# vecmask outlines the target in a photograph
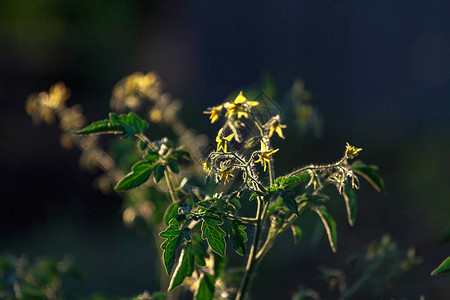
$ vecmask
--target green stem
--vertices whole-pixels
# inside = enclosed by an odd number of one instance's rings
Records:
[[[265,221],[267,211],[270,201],[268,200],[264,203],[263,197],[257,197],[258,201],[256,220],[257,220],[255,232],[249,256],[247,263],[246,270],[238,293],[236,299],[237,300],[243,299],[247,290],[249,283],[252,278],[253,272],[260,260],[257,259],[258,244],[260,239],[261,231],[263,225]],[[269,171],[269,180],[270,186],[273,184],[275,176],[273,168],[273,160],[272,157],[268,163]],[[263,136],[264,132],[262,128],[255,118],[255,123]],[[246,175],[250,177],[250,172]],[[256,179],[251,178],[256,182]],[[266,240],[266,243],[269,238],[269,236]],[[267,144],[267,150],[269,147]]]
[[[309,170],[322,170],[329,169],[337,167],[339,167],[346,161],[347,157],[345,155],[342,159],[337,162],[333,164],[323,165],[312,165],[301,168],[294,171],[284,176],[285,177],[289,177],[297,174],[302,173]]]
[[[261,216],[262,212],[262,204],[263,200],[258,196],[258,202],[256,218],[257,220],[256,226],[255,233],[253,237],[252,245],[250,251],[249,257],[247,261],[246,270],[240,286],[239,291],[236,297],[236,300],[242,300],[246,292],[255,267],[255,258],[260,235],[261,231],[262,224],[262,220]]]

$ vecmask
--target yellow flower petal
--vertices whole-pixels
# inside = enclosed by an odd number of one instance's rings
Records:
[[[271,126],[269,132],[269,138],[272,137],[273,134],[275,129],[274,126]]]
[[[232,141],[230,140],[234,137],[234,133],[231,134],[223,139],[226,139],[224,140],[230,141]]]
[[[346,156],[352,158],[352,157],[357,155],[362,149],[363,148],[357,148],[353,146],[351,146],[347,141],[346,146]]]
[[[223,105],[219,105],[221,106],[212,107],[210,111],[205,111],[202,113],[207,114],[211,114],[210,118],[211,122],[212,123],[213,123],[219,118],[221,110],[222,110]]]
[[[247,100],[245,96],[244,96],[242,91],[240,91],[239,95],[235,98],[234,103],[237,104],[245,103],[246,101]]]
[[[259,102],[257,101],[247,101],[246,104],[250,106],[255,106],[259,105]]]
[[[280,138],[285,139],[285,138],[282,132],[281,126],[277,126],[276,129],[275,129]]]
[[[279,149],[276,149],[265,153],[266,155],[270,155],[277,152]]]

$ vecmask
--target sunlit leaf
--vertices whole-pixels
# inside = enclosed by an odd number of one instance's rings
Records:
[[[230,222],[230,227],[231,231],[230,238],[233,249],[240,255],[245,255],[246,251],[246,247],[245,243],[247,240],[247,235],[245,231],[246,226],[239,221],[234,221]]]
[[[378,166],[372,165],[368,166],[363,163],[364,162],[358,161],[353,164],[352,168],[354,172],[360,175],[364,178],[379,192],[384,192],[385,190],[384,186],[384,182],[380,175],[375,172],[378,170]]]
[[[194,253],[192,243],[187,243],[185,247],[183,248],[181,252],[178,260],[178,264],[173,273],[169,284],[168,291],[171,291],[182,283],[185,277],[190,277],[194,270],[194,258],[195,260]]]
[[[178,159],[183,158],[189,160],[191,159],[190,153],[189,152],[182,149],[178,149],[180,150],[175,150],[173,153],[176,158]]]
[[[119,181],[114,188],[117,191],[124,190],[128,190],[135,187],[142,185],[146,181],[147,181],[151,174],[153,169],[153,164],[146,161],[141,161],[132,166],[132,171]]]
[[[178,215],[179,204],[175,203],[171,203],[167,208],[164,215],[163,220],[164,224],[167,225],[169,224],[170,220]]]
[[[240,209],[241,208],[241,204],[239,200],[236,198],[234,198],[227,201],[236,209]]]
[[[109,134],[120,134],[124,133],[124,129],[123,126],[119,125],[111,125],[110,120],[101,120],[103,121],[99,121],[95,122],[80,130],[75,132],[75,133],[80,135]]]
[[[437,268],[432,271],[431,275],[437,275],[437,274],[450,272],[450,256],[446,258]]]
[[[148,151],[144,156],[145,159],[151,162],[157,161],[159,159],[160,155],[156,152],[152,151]]]
[[[216,277],[220,277],[221,276],[225,273],[224,271],[227,265],[227,258],[228,257],[224,256],[223,257],[215,253],[213,253],[214,263],[214,274]]]
[[[147,122],[146,122],[141,119],[136,115],[131,112],[127,115],[123,114],[118,116],[113,113],[110,113],[110,118],[112,126],[113,125],[120,125],[124,127],[125,131],[126,134],[131,135],[135,134],[136,133],[143,133],[143,132],[148,126]]]
[[[202,234],[201,237],[207,240],[208,244],[214,252],[222,256],[225,254],[226,243],[225,242],[225,237],[226,233],[218,226],[223,222],[212,216],[204,216],[201,227]]]
[[[209,274],[205,274],[203,273],[200,279],[200,283],[195,293],[194,298],[196,300],[212,300],[213,298],[215,287],[215,278],[213,275]]]
[[[258,194],[256,193],[255,193],[251,194],[251,196],[249,197],[249,201],[251,201],[257,197],[258,197]]]
[[[142,151],[143,151],[147,148],[148,144],[148,143],[142,140],[140,140],[138,144],[139,145],[139,149]]]
[[[337,237],[336,224],[333,218],[329,215],[325,206],[316,207],[314,206],[311,208],[318,214],[324,225],[328,238],[331,248],[333,252],[336,252],[337,246]]]
[[[169,168],[173,173],[177,174],[179,173],[179,169],[178,165],[174,160],[170,160],[168,163],[168,166]]]
[[[193,233],[192,236],[192,248],[195,260],[195,263],[200,266],[205,266],[206,264],[204,257],[205,257],[207,253],[205,247],[202,242],[201,236],[197,233]]]
[[[163,255],[163,260],[166,271],[170,276],[174,264],[176,251],[178,247],[182,241],[184,236],[181,230],[177,224],[171,222],[171,225],[164,231],[159,234],[159,236],[166,239],[161,246],[161,249],[164,250]]]
[[[346,185],[344,189],[344,190],[343,194],[346,206],[347,213],[348,219],[349,224],[353,226],[355,220],[357,207],[356,196],[355,192],[347,185]]]
[[[305,173],[301,173],[303,174],[298,174],[290,176],[284,177],[280,177],[275,180],[275,184],[284,189],[284,188],[289,187],[293,187],[293,186],[309,179],[310,175],[311,174]]]
[[[162,178],[164,176],[165,166],[161,164],[156,164],[154,168],[154,178],[156,183],[158,183]]]
[[[92,134],[121,134],[129,136],[139,133],[143,133],[143,131],[147,128],[148,124],[133,113],[129,113],[128,115],[123,114],[118,116],[114,113],[110,113],[109,119],[96,122],[74,133],[83,135]]]

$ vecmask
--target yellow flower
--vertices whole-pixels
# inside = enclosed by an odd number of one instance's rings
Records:
[[[217,148],[217,152],[219,152],[222,148],[223,152],[227,152],[227,142],[231,141],[234,135],[234,133],[233,133],[226,137],[222,138],[222,134],[223,128],[221,128],[218,133],[217,138],[216,136]]]
[[[272,136],[275,131],[279,136],[280,138],[285,139],[285,138],[282,132],[282,128],[286,128],[286,125],[284,125],[280,124],[280,117],[281,116],[277,115],[274,120],[270,127],[269,136],[269,137],[273,137]]]
[[[211,120],[211,124],[215,122],[218,118],[222,109],[223,105],[218,106],[212,107],[210,111],[205,111],[202,113],[207,114],[211,114],[210,118]]]
[[[259,105],[259,102],[255,101],[247,101],[247,98],[244,96],[242,91],[240,91],[239,95],[236,97],[233,103],[227,102],[224,105],[227,110],[225,116],[228,116],[237,113],[238,118],[239,118],[243,117],[248,118],[248,111],[250,107]]]
[[[363,148],[357,148],[353,146],[350,146],[348,142],[346,144],[346,156],[350,158],[352,158],[352,157],[357,155],[362,149]]]
[[[261,150],[260,157],[259,159],[255,161],[255,163],[260,162],[264,168],[264,171],[266,171],[266,163],[270,162],[270,157],[268,157],[279,150],[280,149],[270,150],[266,150],[265,145],[261,140]]]
[[[211,169],[211,165],[209,161],[209,160],[202,162],[203,168],[206,173],[210,173]]]
[[[228,177],[230,176],[233,177],[233,175],[231,173],[233,172],[234,168],[233,168],[229,169],[230,170],[220,172],[220,175],[218,175],[219,177],[219,181],[223,181],[221,180],[224,179],[224,184],[228,181]]]

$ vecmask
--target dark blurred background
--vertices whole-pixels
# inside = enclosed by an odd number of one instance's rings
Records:
[[[293,128],[288,129],[286,141],[278,140],[279,157],[290,157],[289,161],[281,160],[277,167],[287,172],[294,166],[314,162],[329,162],[338,158],[346,142],[365,148],[360,156],[364,161],[377,164],[386,183],[386,195],[377,194],[367,183],[358,191],[359,207],[356,224],[351,229],[346,222],[343,201],[339,198],[332,206],[338,222],[339,241],[337,254],[332,254],[324,238],[318,246],[307,239],[312,228],[304,228],[305,239],[295,248],[288,233],[269,254],[260,271],[271,276],[257,276],[252,289],[254,299],[274,299],[276,293],[281,293],[280,299],[287,299],[301,284],[320,289],[317,267],[321,264],[340,268],[348,254],[362,249],[388,231],[401,247],[414,246],[424,262],[403,278],[389,294],[394,299],[419,299],[420,294],[429,299],[450,299],[450,276],[431,277],[430,273],[450,252],[450,245],[442,242],[450,236],[450,117],[450,3],[446,1],[249,1],[127,1],[85,0],[69,1],[47,0],[1,0],[0,5],[0,132],[1,194],[0,211],[0,252],[26,254],[32,258],[45,255],[61,258],[67,253],[72,255],[78,268],[86,274],[85,283],[69,282],[67,288],[81,297],[98,291],[110,295],[136,295],[145,289],[158,290],[154,275],[155,256],[150,236],[144,236],[124,227],[121,217],[121,199],[115,195],[104,195],[91,186],[95,175],[80,170],[78,164],[79,150],[62,150],[59,144],[60,129],[56,126],[34,126],[24,110],[24,104],[29,93],[48,89],[51,84],[62,80],[73,90],[68,105],[82,104],[90,122],[106,117],[112,87],[118,80],[135,71],[156,71],[165,83],[166,89],[184,101],[183,115],[188,125],[212,136],[217,128],[208,126],[208,119],[200,112],[206,107],[218,104],[233,91],[259,83],[263,73],[268,72],[274,80],[280,100],[297,77],[303,80],[324,120],[323,134],[319,139],[312,136],[299,140]]]

